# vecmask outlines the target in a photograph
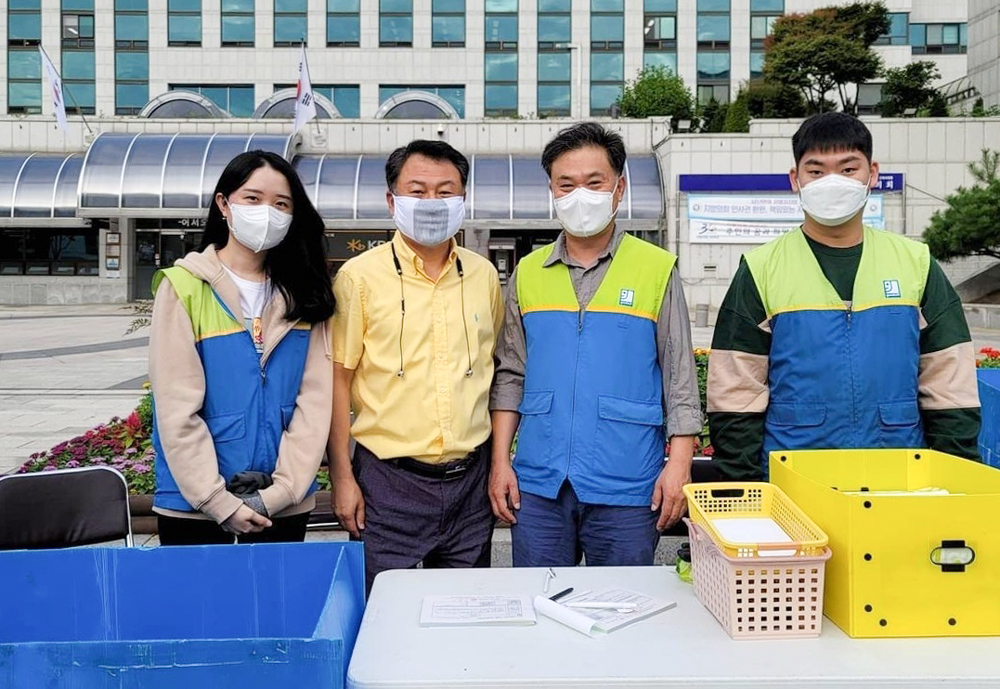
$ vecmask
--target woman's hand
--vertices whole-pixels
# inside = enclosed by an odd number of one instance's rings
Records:
[[[224,530],[238,535],[252,533],[258,533],[271,526],[272,522],[267,518],[259,514],[245,504],[240,506],[238,510],[221,525]]]

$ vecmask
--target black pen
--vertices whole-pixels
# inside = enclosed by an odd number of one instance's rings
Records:
[[[550,601],[556,601],[562,598],[571,593],[574,589],[570,587],[559,592],[550,597]]]

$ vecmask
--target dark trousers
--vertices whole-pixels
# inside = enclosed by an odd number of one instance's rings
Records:
[[[517,514],[517,523],[511,527],[513,566],[520,567],[576,566],[584,555],[588,566],[622,566],[653,565],[659,537],[656,524],[659,513],[651,510],[649,506],[615,506],[581,503],[569,482],[565,481],[554,500],[521,491],[521,507]]]
[[[460,478],[448,481],[416,474],[391,460],[380,460],[359,443],[354,454],[353,470],[365,501],[365,527],[361,536],[365,549],[366,583],[369,594],[376,575],[385,570],[413,568],[421,564],[426,568],[489,567],[491,562],[491,542],[494,520],[487,490],[490,456],[485,448],[478,451],[479,456]]]
[[[158,532],[160,544],[166,546],[224,544],[233,544],[237,539],[236,535],[224,530],[220,525],[211,520],[181,518],[158,515]],[[309,516],[309,512],[282,518],[272,518],[272,526],[259,533],[241,535],[237,538],[240,544],[265,543],[301,542],[305,537]]]

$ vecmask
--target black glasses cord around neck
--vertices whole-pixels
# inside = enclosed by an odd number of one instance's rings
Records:
[[[404,377],[403,352],[403,328],[405,321],[405,301],[402,269],[394,245],[390,244],[395,270],[399,278],[400,290],[401,320],[399,338],[400,367],[396,375],[400,378]],[[473,374],[471,355],[471,347],[465,309],[464,290],[464,270],[460,257],[456,256],[455,263],[460,280],[462,317],[468,357],[468,368],[464,375],[470,379]]]

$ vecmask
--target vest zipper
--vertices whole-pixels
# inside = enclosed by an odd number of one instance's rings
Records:
[[[578,328],[577,339],[575,345],[575,354],[574,377],[571,408],[570,439],[569,451],[567,457],[566,476],[565,480],[569,480],[570,474],[570,470],[574,449],[575,430],[577,391],[577,387],[579,376],[579,352],[581,344],[585,310],[581,307],[578,314]]]
[[[849,306],[846,312],[846,323],[849,359],[850,388],[852,417],[851,415],[852,436],[856,436],[857,422],[857,404],[855,384],[854,350],[851,327],[853,308]],[[852,437],[851,447],[857,447],[856,437]]]

